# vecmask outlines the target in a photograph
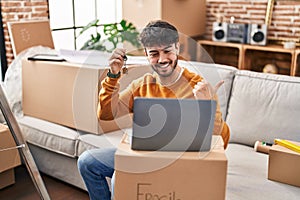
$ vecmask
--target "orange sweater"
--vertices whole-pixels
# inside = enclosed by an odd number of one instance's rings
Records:
[[[134,97],[152,97],[175,98],[194,98],[193,89],[196,84],[204,78],[194,73],[189,72],[187,69],[184,69],[182,75],[178,81],[171,85],[167,86],[163,86],[157,82],[157,74],[153,74],[147,73],[142,77],[133,81],[126,89],[119,93],[120,86],[119,82],[119,78],[112,78],[106,77],[102,82],[102,87],[99,94],[99,101],[97,114],[98,114],[99,119],[106,120],[113,120],[113,119],[124,115],[133,112],[133,103]],[[214,98],[217,102],[217,108],[215,118],[214,128],[213,135],[221,135],[224,141],[224,146],[226,149],[229,139],[230,132],[226,123],[222,119],[222,115],[218,101],[217,96],[214,96]]]

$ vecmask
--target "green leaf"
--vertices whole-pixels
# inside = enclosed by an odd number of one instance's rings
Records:
[[[84,27],[83,28],[79,33],[80,34],[76,37],[79,37],[81,35],[87,30],[92,27],[97,27],[98,25],[99,19],[96,19],[94,20],[89,23]]]

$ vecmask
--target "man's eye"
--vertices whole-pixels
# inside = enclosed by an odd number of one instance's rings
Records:
[[[153,53],[148,55],[151,57],[154,57],[158,55],[157,53]]]

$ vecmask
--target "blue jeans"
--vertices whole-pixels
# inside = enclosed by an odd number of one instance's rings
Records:
[[[107,182],[106,177],[112,178],[114,171],[114,155],[117,148],[104,148],[100,149],[94,149],[88,150],[79,156],[78,163],[78,168],[86,186],[91,200],[111,200],[111,193]]]

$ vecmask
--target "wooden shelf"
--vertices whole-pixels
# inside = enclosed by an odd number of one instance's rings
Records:
[[[200,40],[199,43],[206,50],[213,60],[215,62],[219,64],[231,65],[237,68],[242,68],[243,58],[241,55],[243,55],[243,45],[241,44],[231,43],[217,42],[205,40]],[[221,47],[223,48],[218,48]]]
[[[254,50],[262,51],[275,52],[290,53],[294,53],[295,50],[293,49],[285,49],[280,45],[275,45],[259,46],[255,45],[243,44],[244,51],[245,50],[249,49]]]
[[[217,42],[205,40],[200,40],[199,43],[207,52],[212,58],[215,63],[222,64],[230,65],[238,68],[239,69],[250,70],[254,71],[261,72],[266,64],[274,64],[278,69],[279,74],[294,76],[300,76],[300,49],[285,49],[281,46],[277,45],[257,46],[257,45],[242,44],[223,42]]]
[[[261,46],[243,45],[244,51],[244,64],[243,69],[251,70],[261,72],[266,64],[273,64],[277,67],[278,71],[279,74],[288,75],[294,75],[293,70],[294,54],[294,50],[286,49],[282,48],[282,46],[274,46],[276,45],[268,46]]]

